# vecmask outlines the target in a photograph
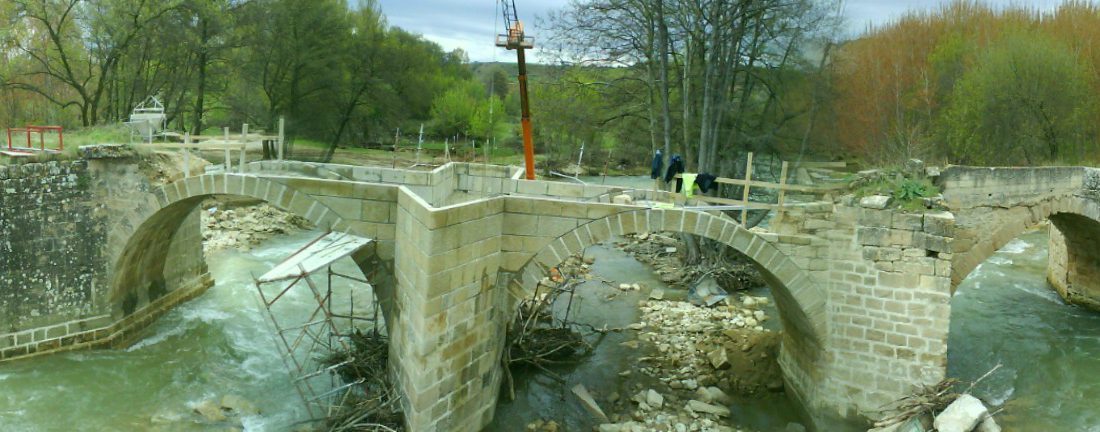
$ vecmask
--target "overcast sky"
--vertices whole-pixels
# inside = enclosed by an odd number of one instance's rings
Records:
[[[439,44],[447,51],[460,47],[467,52],[471,61],[515,61],[513,53],[494,47],[494,30],[501,33],[497,9],[497,0],[380,0],[383,10],[391,24],[422,35]],[[844,11],[849,33],[854,35],[871,25],[879,25],[897,17],[909,9],[924,10],[937,7],[951,0],[847,0]],[[540,29],[536,17],[543,17],[553,10],[566,7],[569,0],[517,0],[516,4],[520,19],[525,22],[527,33],[537,38],[545,32]],[[985,0],[997,6],[1014,5],[1025,5],[1046,10],[1053,9],[1062,0]]]

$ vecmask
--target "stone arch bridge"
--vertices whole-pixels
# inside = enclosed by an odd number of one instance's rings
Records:
[[[660,231],[689,233],[719,241],[745,254],[758,266],[774,292],[785,329],[780,358],[787,388],[816,416],[849,416],[874,410],[921,386],[944,379],[952,291],[965,276],[1007,241],[1049,219],[1052,224],[1050,279],[1068,300],[1095,304],[1100,297],[1093,239],[1100,240],[1100,173],[1090,168],[999,169],[950,168],[940,178],[948,210],[915,214],[864,207],[852,198],[789,207],[774,217],[769,231],[742,228],[721,213],[612,204],[609,197],[623,192],[654,201],[671,199],[663,192],[526,180],[513,168],[454,163],[429,172],[291,162],[251,163],[248,174],[205,174],[157,185],[143,175],[139,161],[126,157],[93,158],[0,168],[0,361],[29,358],[59,351],[125,345],[167,310],[206,291],[212,284],[203,256],[198,213],[201,200],[218,195],[253,197],[301,216],[323,228],[375,238],[375,247],[354,257],[374,278],[391,334],[390,356],[411,430],[478,430],[491,420],[500,385],[504,329],[514,306],[554,266],[588,246],[625,234]]]

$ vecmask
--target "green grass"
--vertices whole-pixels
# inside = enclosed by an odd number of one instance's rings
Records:
[[[86,145],[105,144],[125,144],[130,143],[130,129],[123,125],[105,125],[67,131],[65,131],[65,145],[67,149],[70,147],[75,148]]]
[[[857,199],[873,195],[887,195],[893,198],[892,206],[903,210],[916,212],[925,210],[924,199],[938,195],[940,191],[928,178],[913,179],[906,176],[898,170],[883,170],[881,177],[858,188],[854,193]]]

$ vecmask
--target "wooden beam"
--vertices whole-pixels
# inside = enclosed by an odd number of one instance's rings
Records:
[[[750,190],[752,180],[753,162],[753,153],[749,152],[747,155],[746,169],[745,174],[745,185],[743,189],[743,202],[747,203],[749,202]],[[747,208],[741,210],[741,222],[743,226],[747,227]]]
[[[778,209],[781,211],[783,207],[785,198],[786,184],[788,172],[788,165],[789,165],[787,161],[783,161],[781,168],[780,184],[777,201],[778,205]]]
[[[719,183],[740,186],[748,186],[760,188],[810,193],[824,193],[847,188],[847,184],[841,184],[825,186],[798,185],[794,184],[785,184],[759,181],[755,180],[734,179],[719,177],[714,182]],[[675,178],[682,178],[679,174]]]
[[[798,168],[847,168],[847,162],[797,162],[792,164],[792,166]]]
[[[769,210],[777,208],[778,205],[752,202],[747,202],[738,200],[723,198],[704,196],[694,196],[693,199],[699,201],[714,204],[737,206],[742,206],[746,209],[765,209]]]

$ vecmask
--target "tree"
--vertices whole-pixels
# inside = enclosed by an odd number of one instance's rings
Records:
[[[466,135],[470,134],[471,121],[474,117],[479,98],[483,92],[479,83],[471,81],[467,81],[458,84],[443,93],[432,102],[431,115],[434,130],[437,134],[445,136]]]
[[[499,97],[492,96],[478,102],[470,119],[469,134],[474,137],[484,140],[490,140],[494,138],[503,122],[506,113],[502,101]]]
[[[122,59],[149,24],[178,6],[178,1],[128,0],[107,0],[96,2],[83,2],[79,0],[12,0],[18,21],[29,27],[28,31],[12,41],[19,52],[25,55],[31,65],[25,72],[14,74],[2,80],[6,86],[35,93],[45,98],[61,109],[77,107],[83,126],[96,125],[107,86]],[[43,84],[37,78],[58,82],[72,90],[70,95],[59,94]]]
[[[1085,150],[1096,150],[1096,101],[1081,95],[1090,94],[1094,84],[1088,70],[1067,46],[1044,36],[1032,33],[1022,33],[1005,38],[981,55],[977,65],[965,74],[957,84],[943,122],[943,135],[949,146],[953,160],[965,163],[1014,164],[1033,164],[1049,161],[1078,161],[1085,156]]]
[[[509,94],[509,84],[511,81],[503,69],[498,67],[494,69],[491,75],[490,85],[492,90],[493,95],[502,100],[506,98]]]

